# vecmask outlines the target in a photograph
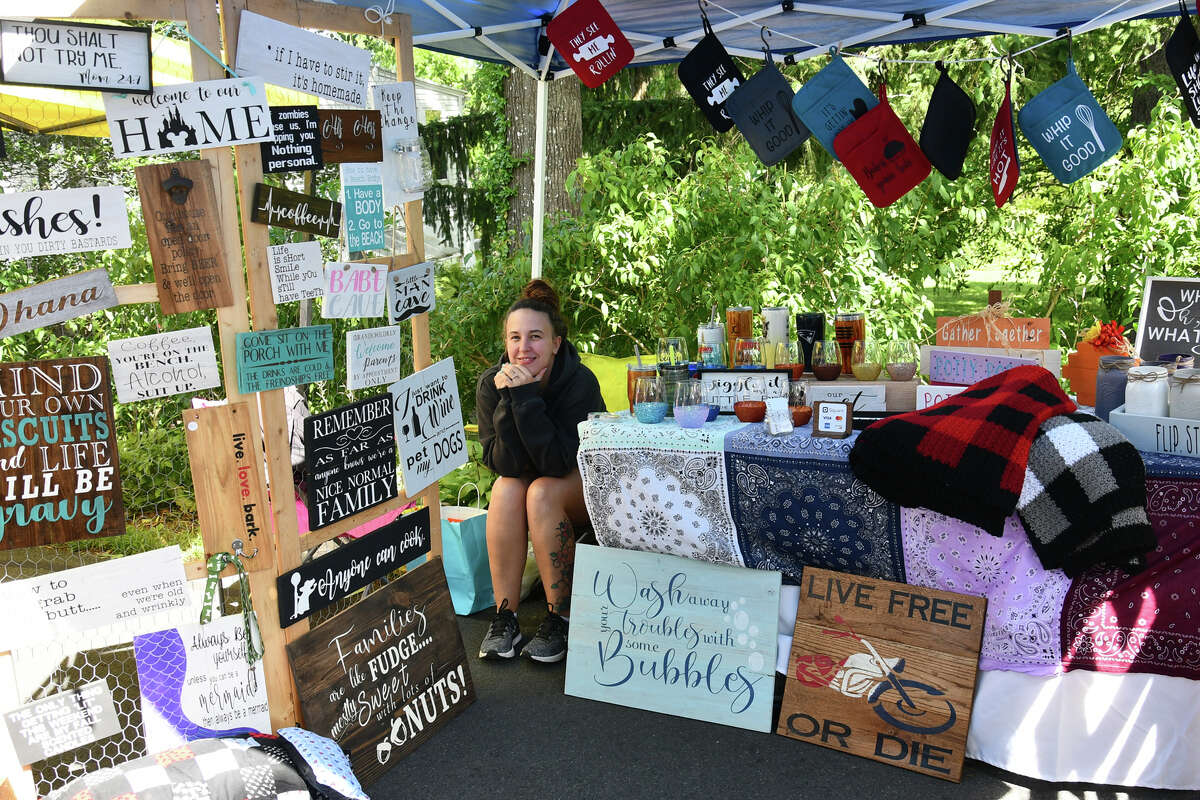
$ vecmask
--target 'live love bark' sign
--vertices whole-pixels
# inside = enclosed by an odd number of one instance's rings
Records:
[[[396,471],[396,449],[390,394],[383,394],[346,405],[328,412],[309,416],[304,421],[306,468],[308,474],[309,516],[313,529],[319,529],[397,496]]]
[[[430,550],[430,518],[428,506],[411,513],[402,515],[386,525],[278,577],[277,586],[280,626],[286,627],[319,611],[407,564]]]
[[[342,207],[340,203],[260,183],[256,184],[251,213],[251,220],[258,223],[280,227],[320,236],[334,238],[340,235]]]
[[[107,358],[91,357],[0,364],[0,549],[59,543],[82,538],[117,535],[126,532]]]

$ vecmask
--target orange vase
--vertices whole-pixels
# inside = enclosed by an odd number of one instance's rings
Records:
[[[1089,341],[1081,341],[1076,343],[1076,350],[1069,354],[1067,361],[1062,368],[1062,376],[1067,379],[1080,405],[1095,406],[1096,384],[1100,357],[1110,355],[1127,355],[1127,353],[1108,346],[1098,346]]]

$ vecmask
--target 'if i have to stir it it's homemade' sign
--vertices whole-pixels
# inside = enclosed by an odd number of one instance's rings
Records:
[[[126,532],[107,359],[100,357],[0,364],[0,549],[58,543],[94,536],[110,536]]]
[[[304,434],[309,501],[309,513],[313,529],[321,528],[397,496],[396,471],[396,449],[390,394],[381,394],[320,414],[312,415],[304,419]]]

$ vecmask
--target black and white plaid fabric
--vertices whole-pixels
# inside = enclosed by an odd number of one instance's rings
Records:
[[[1017,508],[1032,545],[1046,569],[1061,568],[1073,577],[1092,565],[1103,563],[1137,572],[1144,566],[1144,555],[1155,547],[1156,541],[1146,514],[1145,469],[1140,454],[1118,429],[1086,413],[1053,416],[1041,425],[1029,453],[1023,486]]]

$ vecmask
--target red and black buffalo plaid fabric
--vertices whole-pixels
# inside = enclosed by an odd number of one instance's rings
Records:
[[[1014,512],[1022,489],[1029,451],[1041,423],[1053,416],[1074,412],[1077,406],[1062,392],[1055,377],[1041,366],[1019,366],[984,380],[927,409],[884,419],[861,432],[849,456],[854,473],[883,497],[903,506],[927,508],[962,520],[1000,537],[1005,518]]]

